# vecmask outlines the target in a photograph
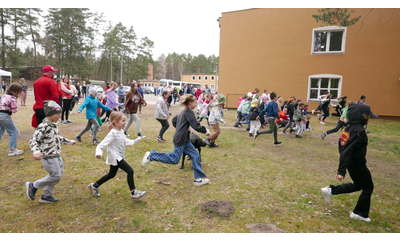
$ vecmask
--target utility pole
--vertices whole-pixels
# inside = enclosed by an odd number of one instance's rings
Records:
[[[120,83],[122,83],[123,69],[123,54],[121,54],[121,66],[120,79]]]

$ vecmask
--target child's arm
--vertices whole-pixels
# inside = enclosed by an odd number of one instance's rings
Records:
[[[103,149],[110,145],[113,141],[113,135],[109,133],[97,146],[96,148],[95,155],[96,158],[101,159],[103,153]]]
[[[138,137],[134,140],[126,138],[126,137],[124,134],[125,140],[125,145],[133,145],[137,143],[142,139],[145,138],[145,136],[139,137]]]
[[[78,113],[82,112],[83,109],[87,106],[88,102],[87,100],[86,102],[86,98],[85,100],[82,104],[77,111]]]
[[[59,136],[60,143],[66,145],[75,145],[76,143],[76,141],[72,140],[70,140],[61,136]]]
[[[110,111],[110,108],[104,105],[97,99],[96,98],[97,102],[97,106],[101,108],[106,111]]]
[[[34,159],[39,160],[41,159],[42,155],[42,154],[39,147],[40,142],[43,137],[43,133],[45,130],[43,126],[44,125],[39,125],[35,131],[31,139],[30,140],[30,147],[33,154]]]

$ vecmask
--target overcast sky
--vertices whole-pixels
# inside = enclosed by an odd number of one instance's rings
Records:
[[[214,55],[219,56],[219,36],[220,32],[219,25],[217,20],[223,12],[236,11],[246,9],[263,7],[288,8],[295,8],[304,7],[313,8],[336,7],[371,7],[371,3],[367,1],[345,1],[339,0],[335,1],[336,6],[325,6],[319,1],[283,1],[253,0],[227,0],[223,1],[219,0],[202,0],[198,1],[188,0],[130,0],[125,1],[119,0],[108,1],[100,0],[75,0],[51,2],[39,0],[33,1],[17,1],[18,5],[10,1],[0,4],[11,5],[6,7],[34,7],[38,8],[61,7],[83,7],[91,9],[92,12],[103,12],[107,21],[111,21],[114,25],[120,22],[128,28],[132,26],[139,38],[143,37],[147,37],[154,42],[153,57],[156,60],[162,53],[166,54],[175,52],[195,55],[204,54],[207,56]],[[387,1],[391,6],[385,5],[385,1],[380,0],[378,4],[382,7],[393,7],[393,1]],[[372,4],[376,4],[375,0]]]

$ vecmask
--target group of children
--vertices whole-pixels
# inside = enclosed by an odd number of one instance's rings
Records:
[[[348,105],[341,110],[342,115],[335,129],[322,134],[323,139],[330,133],[337,131],[343,127],[347,127],[339,141],[340,163],[336,177],[340,182],[344,179],[347,168],[354,183],[347,183],[336,186],[332,185],[321,189],[324,200],[329,204],[332,195],[347,193],[363,190],[355,209],[350,213],[350,217],[368,222],[372,220],[368,217],[373,186],[371,174],[366,166],[365,154],[368,140],[365,128],[368,120],[373,114],[368,106],[362,103],[354,104],[350,101]],[[210,125],[215,132],[211,135],[209,130],[200,124],[193,111],[200,100],[189,93],[181,97],[180,102],[184,109],[177,117],[176,131],[173,138],[174,148],[173,153],[163,153],[153,150],[146,152],[142,160],[141,166],[145,167],[149,162],[154,161],[169,164],[178,164],[183,151],[191,158],[194,175],[194,186],[200,186],[210,183],[202,169],[199,153],[190,142],[190,127],[198,132],[205,134],[208,138],[204,141],[211,147],[218,146],[215,142],[220,133],[219,122],[225,122],[221,116],[222,107],[226,99],[221,93],[212,98],[206,94],[203,100],[203,108],[200,117],[207,117]],[[96,135],[99,127],[98,117],[98,108],[111,112],[109,119],[109,134],[96,146],[95,157],[101,160],[104,149],[108,149],[106,163],[111,167],[107,174],[88,186],[94,197],[100,197],[99,188],[102,184],[115,177],[117,172],[120,168],[127,173],[127,179],[130,195],[133,200],[141,199],[147,192],[136,189],[134,181],[134,171],[125,159],[125,146],[137,144],[144,136],[139,135],[135,140],[127,139],[126,132],[127,116],[122,112],[114,111],[100,102],[94,89],[89,89],[89,95],[79,109],[79,113],[86,107],[87,126],[75,137],[81,143],[81,136],[93,126],[93,142],[97,141]],[[39,198],[39,203],[52,203],[60,200],[53,195],[54,186],[61,180],[64,170],[64,166],[61,154],[61,144],[73,145],[77,142],[60,136],[58,128],[62,112],[61,107],[55,102],[47,99],[44,103],[44,112],[46,117],[43,122],[38,125],[30,141],[30,146],[35,160],[41,160],[42,164],[48,175],[33,182],[26,182],[26,193],[29,199],[34,200],[37,189],[44,188],[43,195]],[[238,117],[237,125],[248,123],[250,137],[254,135],[255,140],[261,134],[274,133],[274,146],[281,144],[277,138],[277,129],[287,121],[285,128],[290,128],[290,132],[297,131],[296,137],[301,138],[302,131],[308,128],[306,124],[309,120],[306,104],[293,98],[285,103],[278,98],[276,93],[272,92],[263,100],[255,99],[251,96],[245,96],[239,104],[246,110],[241,112],[241,116],[248,116],[245,123]],[[12,85],[7,92],[8,96],[2,98],[2,103],[11,102],[11,106],[6,109],[0,108],[0,114],[12,115],[17,109],[14,103],[21,90],[20,87]],[[0,119],[0,138],[4,133],[4,129],[10,132],[15,129],[4,125],[8,122],[12,125],[9,118],[3,117],[7,120]],[[269,126],[269,130],[259,131],[261,127],[266,122]],[[286,112],[293,106],[293,114],[286,117]],[[205,109],[211,106],[212,110],[207,113]],[[290,126],[293,120],[296,126]]]

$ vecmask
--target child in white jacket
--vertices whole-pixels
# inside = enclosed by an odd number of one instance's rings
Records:
[[[88,186],[89,189],[95,197],[101,197],[98,189],[102,184],[115,177],[118,170],[120,168],[125,171],[128,175],[127,180],[129,186],[131,197],[134,201],[139,199],[146,195],[146,191],[140,191],[136,189],[134,182],[134,172],[130,165],[124,160],[125,158],[124,150],[126,145],[133,145],[140,141],[145,136],[136,138],[135,140],[127,139],[124,133],[124,128],[127,122],[127,117],[121,112],[112,112],[110,116],[110,123],[109,127],[110,131],[103,141],[100,142],[96,149],[96,158],[101,159],[102,157],[103,149],[107,147],[107,157],[106,162],[110,167],[109,173],[104,176],[100,179],[94,183],[90,183]]]
[[[221,116],[221,112],[222,106],[226,100],[226,98],[223,94],[219,94],[217,98],[217,101],[212,105],[212,109],[210,113],[209,120],[209,122],[214,131],[215,132],[208,137],[205,141],[208,146],[211,147],[218,147],[218,146],[215,142],[221,132],[220,133],[219,123],[225,123]]]

